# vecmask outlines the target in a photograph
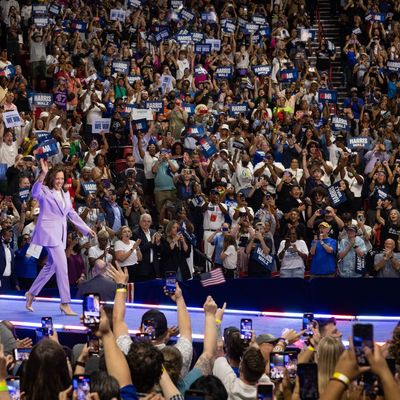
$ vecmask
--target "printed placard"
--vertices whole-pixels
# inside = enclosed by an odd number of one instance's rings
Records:
[[[208,136],[203,136],[197,141],[197,145],[201,147],[201,150],[205,158],[209,159],[211,157],[218,152],[217,148]]]
[[[201,65],[197,65],[196,67],[195,65],[194,74],[195,76],[204,75],[208,75],[208,71]]]
[[[144,119],[149,120],[153,120],[153,113],[151,109],[143,109],[134,108],[131,112],[131,116],[132,120],[140,120]]]
[[[293,82],[297,81],[298,77],[298,70],[294,68],[295,69],[291,69],[281,70],[280,73],[280,82]]]
[[[97,191],[97,184],[93,181],[89,181],[91,182],[82,182],[81,185],[83,190],[86,195],[89,194],[95,194]]]
[[[48,140],[52,139],[52,134],[51,136],[50,132],[43,130],[38,130],[34,132],[37,139],[38,143],[41,143]]]
[[[85,33],[87,30],[88,25],[86,22],[78,20],[72,20],[70,26],[71,30],[76,31],[83,33]]]
[[[271,30],[269,26],[265,26],[259,29],[259,34],[264,37],[270,37],[271,33]]]
[[[226,19],[221,21],[221,25],[223,32],[227,33],[231,33],[235,32],[236,28],[236,25],[234,21],[229,19]]]
[[[190,22],[194,21],[196,15],[189,10],[185,8],[184,8],[180,11],[180,15],[181,19],[186,20],[184,21]]]
[[[163,29],[163,30],[157,33],[154,37],[156,42],[159,44],[163,41],[169,38],[170,37],[170,33],[169,29]]]
[[[394,72],[399,72],[400,70],[400,62],[396,61],[394,61],[388,60],[386,66],[387,70]]]
[[[192,35],[193,42],[196,43],[202,42],[204,39],[204,34],[200,32],[194,32]]]
[[[0,166],[0,180],[4,180],[7,179],[6,174],[8,168],[7,164],[3,163],[1,163]]]
[[[153,100],[155,101],[146,101],[145,103],[145,107],[146,109],[150,109],[157,113],[162,112],[164,107],[163,101]]]
[[[61,9],[60,5],[56,4],[51,4],[48,11],[49,13],[56,16],[56,15],[60,15],[59,14],[61,10]]]
[[[129,75],[128,78],[128,83],[131,85],[133,85],[134,82],[138,80],[141,80],[142,78],[142,76],[140,75]]]
[[[332,202],[334,208],[335,207],[336,207],[343,203],[347,200],[345,193],[340,191],[339,188],[340,182],[336,182],[335,184],[331,185],[328,189],[329,196]]]
[[[258,15],[253,15],[252,18],[252,20],[255,24],[262,25],[266,24],[266,20],[265,17]]]
[[[216,79],[229,79],[233,77],[233,67],[229,66],[230,67],[218,67],[215,72],[215,75]]]
[[[229,107],[229,111],[230,115],[235,116],[236,116],[243,113],[247,114],[248,108],[247,104],[243,103],[244,104],[235,103],[237,104],[230,104]]]
[[[94,120],[92,127],[92,133],[94,133],[98,134],[103,132],[108,133],[110,130],[111,122],[111,118],[102,118]]]
[[[384,23],[386,18],[384,13],[368,13],[367,15],[366,13],[365,19],[366,21],[379,22],[380,22]]]
[[[176,9],[178,9],[183,6],[183,0],[170,0],[170,4],[171,8]]]
[[[194,52],[197,54],[209,54],[211,51],[211,44],[201,43],[196,43],[195,46]]]
[[[253,71],[256,76],[270,76],[272,71],[272,67],[269,65],[258,65],[252,67]]]
[[[49,23],[49,18],[45,16],[35,16],[33,19],[33,23],[38,27],[46,27]]]
[[[129,73],[130,69],[130,62],[128,61],[113,61],[112,64],[112,72],[115,73],[121,73],[126,75]]]
[[[122,22],[125,22],[126,16],[126,11],[121,9],[111,9],[110,12],[110,20],[114,20],[112,21],[118,20]]]
[[[200,137],[204,136],[204,127],[201,125],[196,125],[188,128],[187,133],[189,135],[193,137]]]
[[[175,36],[176,41],[181,44],[188,44],[193,43],[193,41],[192,34],[188,33],[190,34],[179,34]]]
[[[331,119],[332,125],[332,129],[335,131],[347,131],[349,128],[349,123],[347,119],[347,118],[342,117],[338,116],[332,116],[332,121]]]
[[[22,202],[27,201],[30,197],[30,189],[28,188],[24,188],[26,189],[20,189],[19,192],[19,197]]]
[[[246,23],[243,29],[248,34],[254,33],[258,31],[260,26],[255,23]]]
[[[52,139],[47,141],[43,142],[33,150],[33,154],[34,154],[37,160],[49,158],[51,156],[58,154],[58,147],[56,139]]]
[[[319,102],[324,103],[336,103],[337,101],[337,92],[334,90],[332,90],[320,89],[318,93],[319,95]]]
[[[34,93],[33,96],[33,104],[34,106],[43,107],[49,107],[52,105],[53,101],[53,95],[50,93]]]
[[[213,23],[217,21],[217,16],[215,12],[206,12],[208,13],[203,12],[202,14],[201,12],[201,20],[204,22],[208,22]]]
[[[33,4],[32,7],[32,14],[33,16],[37,16],[42,15],[42,16],[47,14],[47,5],[45,4]]]
[[[370,142],[371,144],[371,139],[368,137],[352,137],[347,139],[347,147],[351,148],[349,149],[361,148],[363,149],[369,147]]]
[[[182,105],[181,105],[184,110],[185,111],[190,115],[194,114],[195,110],[195,106],[194,104],[186,103],[182,103]]]
[[[273,265],[274,258],[270,255],[266,255],[263,251],[261,245],[257,244],[255,249],[252,254],[252,259],[261,265],[265,268],[269,270],[271,270]]]
[[[206,39],[205,42],[206,44],[210,44],[211,46],[211,50],[220,51],[221,47],[221,40],[219,39]]]
[[[144,132],[148,130],[148,126],[147,121],[146,119],[140,119],[142,120],[138,120],[134,121],[134,123],[136,131],[140,131]]]
[[[142,1],[140,0],[129,0],[129,6],[138,9],[136,8],[140,8],[142,5]]]
[[[18,111],[12,110],[14,111],[8,111],[3,114],[3,120],[6,127],[7,128],[11,128],[18,127],[22,125],[22,121],[19,115]]]

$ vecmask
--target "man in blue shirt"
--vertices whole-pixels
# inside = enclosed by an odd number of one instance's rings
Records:
[[[318,226],[319,236],[315,235],[310,251],[312,256],[311,267],[311,278],[324,277],[334,277],[336,272],[336,263],[337,241],[329,237],[329,234],[331,227],[327,222],[323,221]]]

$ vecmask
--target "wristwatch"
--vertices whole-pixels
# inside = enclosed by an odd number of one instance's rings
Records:
[[[284,342],[287,347],[289,345],[289,341],[286,339],[281,337],[280,339],[279,337],[279,341],[280,341]]]
[[[127,284],[123,284],[119,283],[115,286],[117,286],[117,289],[127,289]]]

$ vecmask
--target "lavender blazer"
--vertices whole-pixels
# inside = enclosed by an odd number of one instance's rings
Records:
[[[70,196],[68,192],[63,192],[65,203],[65,208],[55,191],[50,189],[39,181],[36,181],[32,188],[32,197],[39,201],[40,211],[34,232],[33,233],[31,243],[38,245],[50,247],[58,246],[62,244],[66,247],[67,231],[67,217],[85,236],[91,230],[79,216],[74,209],[71,202]]]

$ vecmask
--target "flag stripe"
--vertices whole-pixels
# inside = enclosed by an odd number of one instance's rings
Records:
[[[225,283],[225,281],[226,281],[221,268],[216,268],[218,269],[213,270],[208,273],[205,273],[201,275],[201,283],[203,287]]]

